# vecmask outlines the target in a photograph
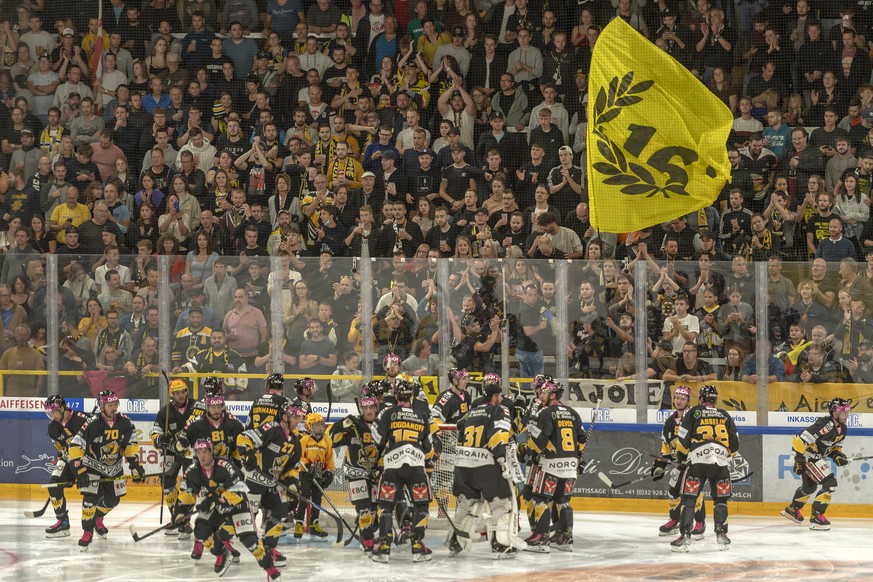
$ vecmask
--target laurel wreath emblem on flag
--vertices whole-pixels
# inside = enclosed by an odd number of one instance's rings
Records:
[[[654,127],[631,124],[627,128],[631,132],[623,146],[612,141],[605,133],[604,125],[618,117],[623,110],[644,101],[642,94],[654,86],[654,80],[646,80],[634,84],[634,71],[629,71],[619,80],[618,76],[612,78],[607,89],[600,87],[594,107],[594,126],[593,133],[596,137],[596,147],[605,161],[594,162],[592,168],[607,177],[602,181],[604,185],[621,186],[620,192],[627,195],[644,195],[648,198],[660,194],[665,198],[675,195],[690,196],[687,190],[689,175],[685,168],[672,162],[677,156],[686,167],[699,160],[697,151],[681,146],[666,146],[654,152],[643,162],[639,157],[657,131]],[[708,165],[705,173],[712,178],[716,175],[715,169]],[[629,159],[626,153],[634,157]]]

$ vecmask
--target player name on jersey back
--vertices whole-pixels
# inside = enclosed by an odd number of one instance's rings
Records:
[[[469,447],[462,446],[457,448],[454,462],[454,466],[459,467],[471,468],[494,465],[495,462],[493,454],[488,450],[483,448]]]
[[[425,455],[423,451],[411,444],[405,444],[385,454],[384,459],[384,465],[386,469],[395,469],[407,465],[413,467],[423,467],[425,464]]]

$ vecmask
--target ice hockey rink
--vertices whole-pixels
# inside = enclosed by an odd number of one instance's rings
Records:
[[[738,517],[730,519],[731,548],[720,552],[708,521],[705,540],[693,542],[690,553],[671,553],[668,538],[656,535],[666,516],[653,514],[576,512],[574,553],[522,554],[511,560],[492,560],[489,544],[476,543],[472,552],[451,559],[444,545],[445,531],[430,531],[425,543],[435,551],[432,562],[413,563],[408,550],[393,549],[389,565],[372,563],[357,548],[357,544],[335,549],[332,544],[305,540],[295,545],[291,536],[282,537],[280,549],[289,560],[283,570],[282,580],[348,581],[437,581],[486,580],[492,582],[614,580],[841,580],[873,580],[873,520],[832,518],[832,531],[819,532],[791,523],[781,517]],[[39,509],[38,502],[5,501],[0,504],[0,580],[74,582],[79,580],[92,582],[184,580],[197,581],[217,579],[207,552],[199,563],[189,559],[192,541],[181,542],[160,533],[135,544],[127,528],[133,523],[142,534],[158,526],[158,505],[125,501],[107,517],[108,539],[96,539],[87,553],[80,552],[76,542],[82,531],[78,521],[73,521],[73,535],[60,539],[45,539],[43,530],[54,522],[51,509],[42,518],[26,519],[22,511]],[[227,570],[224,579],[262,580],[266,577],[237,539],[235,545],[242,553],[241,562]],[[78,507],[71,506],[71,518],[78,517]]]

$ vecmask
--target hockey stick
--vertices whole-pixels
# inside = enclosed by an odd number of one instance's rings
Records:
[[[32,511],[23,511],[25,517],[32,518],[38,518],[43,516],[46,512],[51,500],[50,496],[40,510]]]
[[[600,408],[601,401],[599,398],[591,412],[591,421],[585,434],[586,438],[583,448],[578,457],[578,465],[581,471],[584,466],[584,462],[585,454],[595,427],[595,423],[597,415],[597,412]]]
[[[336,546],[342,545],[343,539],[343,523],[340,517],[334,514],[300,494],[289,490],[287,492],[301,501],[306,503],[311,507],[318,510],[322,513],[331,517],[335,522],[337,530],[337,538],[334,544]]]
[[[613,483],[605,473],[599,472],[597,477],[612,489],[617,489],[629,485],[644,481],[652,478],[651,474],[644,475],[634,479],[618,483]],[[754,474],[754,471],[751,471],[743,475],[731,481],[742,481]]]
[[[135,542],[141,541],[163,530],[170,529],[179,525],[175,520],[174,520],[142,535],[137,532],[135,525],[131,524],[128,528]],[[187,519],[195,513],[188,513],[184,515],[184,519]],[[184,521],[180,521],[180,523],[184,523]]]
[[[351,539],[355,539],[355,528],[352,528],[344,519],[339,511],[330,499],[320,484],[317,480],[313,479],[313,483],[316,487],[321,493],[323,498],[333,510],[336,514],[336,517],[339,517],[342,523],[348,530],[352,535]]]

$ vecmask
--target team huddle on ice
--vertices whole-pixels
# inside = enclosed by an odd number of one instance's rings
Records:
[[[399,373],[399,358],[389,354],[383,362],[387,377],[367,383],[357,404],[359,411],[327,427],[324,418],[310,409],[318,385],[308,377],[295,382],[295,397],[286,399],[282,374],[268,376],[266,393],[254,401],[245,426],[225,409],[222,379],[205,378],[201,401],[189,399],[187,383],[179,378],[169,382],[170,402],[158,412],[150,437],[164,455],[163,496],[171,518],[164,532],[181,540],[194,538],[191,558],[200,561],[205,548],[215,557],[214,570],[221,575],[241,556],[231,543],[235,536],[274,581],[287,560],[276,548],[287,525],[298,540],[307,528],[311,539],[325,542],[328,535],[318,520],[325,513],[341,524],[342,517],[321,507],[323,501],[334,507],[325,491],[334,480],[334,447],[345,447],[344,473],[348,495],[356,513],[355,528],[346,525],[371,561],[388,563],[393,547],[410,547],[414,562],[431,560],[432,552],[424,543],[430,506],[434,498],[450,524],[447,546],[452,557],[466,551],[485,534],[495,558],[512,558],[519,552],[573,551],[573,513],[569,502],[594,424],[586,432],[577,411],[562,403],[564,385],[547,375],[536,376],[531,394],[505,395],[500,375],[485,374],[477,399],[469,394],[467,370],[452,368],[447,375],[451,386],[430,407],[416,379]],[[118,411],[118,396],[105,390],[96,398],[99,411],[91,415],[71,410],[59,394],[48,398],[49,434],[59,453],[48,494],[58,522],[46,529],[46,537],[66,537],[72,533],[64,489],[77,484],[83,497],[81,551],[89,549],[95,533],[102,539],[109,534],[103,520],[126,492],[125,459],[134,483],[145,479],[131,421]],[[669,475],[670,520],[660,528],[661,535],[680,534],[671,544],[673,551],[688,551],[692,538],[701,539],[705,529],[702,486],[710,482],[717,542],[722,549],[729,547],[727,502],[731,495],[730,459],[739,449],[737,428],[727,411],[717,407],[718,389],[709,385],[701,387],[697,406],[690,407],[691,390],[677,385],[673,395],[674,412],[664,424],[662,450],[650,473],[655,481]],[[803,483],[782,515],[800,524],[802,507],[817,490],[810,521],[813,529],[830,529],[824,514],[837,484],[827,457],[841,467],[849,461],[839,446],[845,437],[849,402],[834,398],[829,414],[794,438],[795,468]],[[443,448],[436,434],[442,425],[457,425],[452,493],[458,498],[454,516],[448,516],[445,493],[434,494],[429,476]],[[523,541],[519,536],[519,508],[526,510],[531,533]]]

